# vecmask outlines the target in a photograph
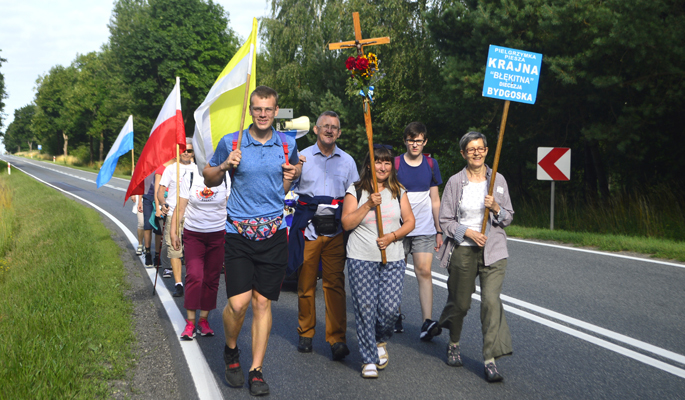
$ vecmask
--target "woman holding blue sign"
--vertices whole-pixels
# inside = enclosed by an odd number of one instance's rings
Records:
[[[508,258],[505,228],[513,221],[513,211],[506,181],[501,174],[496,174],[493,196],[488,195],[488,187],[492,178],[492,170],[484,163],[488,150],[486,137],[480,132],[469,132],[460,139],[461,154],[467,162],[467,166],[449,179],[443,193],[439,216],[439,221],[445,240],[437,255],[441,267],[448,268],[448,298],[439,321],[441,327],[451,331],[447,351],[447,363],[451,366],[463,366],[460,351],[460,338],[463,322],[471,304],[471,295],[476,291],[475,280],[479,276],[481,287],[481,316],[483,339],[484,374],[487,382],[498,382],[504,380],[495,363],[495,359],[512,353],[511,337],[500,296]],[[486,210],[490,210],[485,234],[480,233]]]

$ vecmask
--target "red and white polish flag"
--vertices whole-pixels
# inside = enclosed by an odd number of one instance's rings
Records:
[[[176,145],[178,144],[181,152],[185,151],[186,145],[186,140],[183,119],[181,109],[180,86],[180,80],[177,76],[175,86],[165,102],[154,124],[149,137],[135,166],[135,170],[126,193],[125,202],[131,195],[141,195],[145,193],[145,178],[154,172],[158,167],[176,156]]]

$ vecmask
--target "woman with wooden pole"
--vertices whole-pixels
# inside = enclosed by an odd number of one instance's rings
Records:
[[[467,162],[467,166],[449,179],[443,193],[439,217],[440,228],[444,233],[445,240],[437,255],[443,268],[448,268],[449,276],[447,284],[448,298],[439,321],[440,327],[450,330],[450,339],[447,349],[447,364],[454,367],[463,366],[460,351],[460,338],[464,319],[471,305],[471,297],[476,288],[475,281],[479,276],[481,288],[481,316],[483,339],[484,372],[487,382],[496,382],[504,380],[495,364],[495,359],[512,353],[511,337],[500,297],[502,285],[506,270],[508,254],[504,228],[513,221],[513,211],[506,181],[500,173],[493,178],[494,173],[484,162],[488,153],[487,140],[483,134],[478,132],[469,132],[460,139],[461,154]],[[492,210],[487,220],[487,228],[484,234],[480,232],[482,217]],[[490,182],[495,189],[493,196],[488,194],[487,186]]]

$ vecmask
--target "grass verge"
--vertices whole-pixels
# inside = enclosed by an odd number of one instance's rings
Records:
[[[33,180],[16,170],[12,175],[0,174],[0,183],[11,192],[11,203],[14,214],[11,231],[12,243],[4,256],[8,269],[0,271],[0,397],[15,398],[80,398],[111,397],[108,380],[123,378],[133,361],[132,347],[135,340],[132,328],[132,304],[123,294],[126,287],[125,272],[120,256],[121,250],[111,238],[98,213]],[[0,207],[0,221],[6,214],[7,208]]]
[[[523,227],[516,225],[511,225],[506,230],[508,236],[525,239],[534,239],[555,241],[580,246],[594,247],[604,251],[629,251],[649,255],[653,257],[681,261],[685,261],[685,243],[666,239],[644,238],[621,235],[580,232]]]

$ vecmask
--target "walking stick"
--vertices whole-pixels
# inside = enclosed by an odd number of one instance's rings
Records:
[[[154,296],[156,293],[156,284],[158,276],[158,272],[161,265],[161,250],[160,252],[160,262],[156,265],[156,269],[155,280],[154,282],[152,295]],[[164,224],[160,223],[162,237],[164,237],[165,222]]]

